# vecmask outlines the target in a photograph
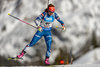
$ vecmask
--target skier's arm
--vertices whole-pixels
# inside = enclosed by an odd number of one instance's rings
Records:
[[[63,22],[57,14],[58,13],[54,13],[55,15],[56,21],[57,19],[58,23],[59,21],[62,26],[62,29],[65,30],[64,22]]]
[[[57,14],[58,13],[54,13],[55,15],[56,20],[59,22],[60,22],[61,25],[64,26],[64,23]]]
[[[35,19],[34,21],[37,27],[38,25],[39,27],[39,22],[42,18],[43,20],[43,18],[45,14],[45,12],[43,12],[40,16]]]

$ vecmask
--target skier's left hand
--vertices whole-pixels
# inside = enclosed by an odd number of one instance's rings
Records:
[[[66,27],[65,29],[65,26],[62,26],[62,30],[65,31]]]

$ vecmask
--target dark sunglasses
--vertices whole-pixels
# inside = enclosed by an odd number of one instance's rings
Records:
[[[48,12],[53,13],[55,13],[49,10]]]

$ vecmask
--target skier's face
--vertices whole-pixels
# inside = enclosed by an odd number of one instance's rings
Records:
[[[48,11],[48,13],[50,16],[55,12]]]

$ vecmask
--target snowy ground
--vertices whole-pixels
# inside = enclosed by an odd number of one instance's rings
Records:
[[[28,67],[100,67],[100,64],[81,64],[79,65],[59,65],[47,66],[25,66]],[[23,66],[22,66],[20,67],[25,67]]]
[[[90,63],[95,64],[100,64],[100,48],[96,48],[96,49],[90,51],[84,55],[80,57],[80,58],[75,61],[74,60],[74,64],[92,64]]]
[[[53,66],[56,67],[100,67],[100,64],[81,64],[83,65],[79,64],[81,65],[61,65],[63,66],[59,65],[61,66],[57,65],[59,66]]]

